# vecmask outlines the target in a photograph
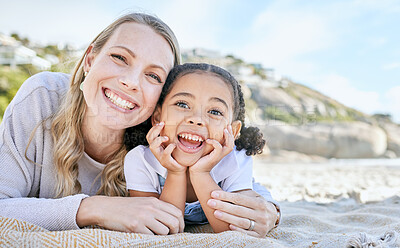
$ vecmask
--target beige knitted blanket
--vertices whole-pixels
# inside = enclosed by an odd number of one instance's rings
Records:
[[[400,247],[400,210],[400,197],[395,196],[379,203],[358,204],[353,200],[344,200],[328,204],[319,204],[311,202],[285,202],[281,203],[283,215],[281,225],[270,232],[266,238],[255,238],[236,232],[230,231],[217,234],[210,233],[210,225],[186,227],[185,233],[166,236],[155,236],[111,231],[100,229],[88,229],[52,232],[26,222],[8,218],[0,217],[0,247]]]

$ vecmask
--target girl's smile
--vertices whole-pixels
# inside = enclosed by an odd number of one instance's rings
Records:
[[[199,151],[203,148],[204,144],[205,138],[199,135],[193,133],[183,132],[179,134],[178,135],[178,144],[177,144],[179,148],[180,149],[187,153],[195,153]]]

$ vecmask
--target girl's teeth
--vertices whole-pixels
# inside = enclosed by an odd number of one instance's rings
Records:
[[[184,139],[196,141],[198,141],[202,142],[204,140],[200,137],[196,136],[192,136],[189,134],[180,134],[179,136]]]

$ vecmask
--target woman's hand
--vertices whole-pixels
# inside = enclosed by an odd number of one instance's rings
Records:
[[[208,207],[215,209],[214,216],[220,220],[230,223],[229,229],[249,234],[247,235],[258,237],[265,237],[270,230],[274,227],[277,220],[277,210],[274,204],[265,200],[262,196],[251,190],[236,193],[232,193],[221,191],[213,191],[211,195],[212,199],[207,202]],[[255,222],[253,231],[247,230],[250,226],[251,220]]]
[[[119,197],[93,196],[83,199],[79,208],[76,219],[78,226],[98,225],[110,230],[148,234],[158,234],[162,235],[173,234],[184,231],[184,222],[182,212],[177,208],[171,204],[162,201],[153,197]]]
[[[160,136],[160,134],[165,125],[164,122],[160,122],[151,128],[146,137],[149,144],[149,148],[157,159],[161,164],[161,165],[167,169],[169,173],[182,173],[186,171],[187,167],[182,166],[172,157],[172,153],[176,146],[176,145],[171,143],[164,149],[163,143],[168,141],[168,136]]]
[[[193,165],[189,169],[190,173],[202,173],[204,172],[209,173],[214,166],[233,150],[234,144],[234,137],[232,133],[232,129],[229,124],[228,129],[224,129],[224,138],[225,140],[222,146],[218,141],[211,139],[207,139],[206,142],[214,147],[211,153],[201,158]]]

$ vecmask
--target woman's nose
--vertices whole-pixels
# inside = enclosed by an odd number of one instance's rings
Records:
[[[137,74],[139,73],[130,73],[124,76],[121,76],[119,80],[122,85],[126,88],[130,90],[134,90],[135,91],[140,89],[140,76]]]

